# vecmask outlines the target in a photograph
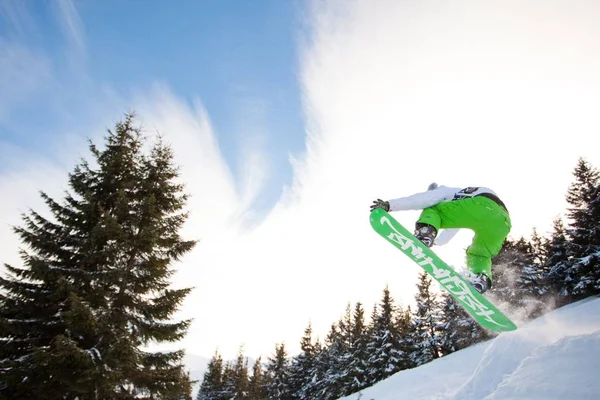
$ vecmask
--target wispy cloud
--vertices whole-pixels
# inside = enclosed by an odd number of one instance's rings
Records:
[[[24,2],[0,1],[0,17],[4,23],[6,34],[0,38],[0,123],[9,123],[10,112],[26,101],[32,99],[30,112],[54,112],[56,120],[67,115],[73,103],[81,104],[81,98],[73,102],[73,97],[79,96],[90,103],[102,96],[101,89],[90,84],[85,63],[86,57],[84,27],[73,3],[69,0],[50,3],[55,10],[56,21],[63,31],[66,45],[57,44],[50,49],[39,47],[39,40],[41,36],[39,24],[34,15]],[[34,108],[47,98],[51,98],[43,110]],[[68,65],[58,56],[65,54]],[[80,96],[83,91],[87,91],[86,95]]]
[[[74,5],[72,0],[62,0],[56,3],[58,20],[65,36],[72,47],[78,54],[83,54],[85,50],[85,43],[84,26]]]
[[[176,153],[176,162],[180,165],[186,186],[193,198],[190,208],[197,211],[208,219],[198,221],[203,227],[200,232],[209,232],[219,227],[223,221],[236,214],[240,200],[230,168],[221,156],[219,144],[209,118],[199,99],[190,106],[179,98],[166,85],[156,84],[152,90],[137,95],[133,103],[148,133],[156,132],[165,135],[165,140],[172,145]]]
[[[48,59],[43,55],[35,52],[17,41],[4,39],[0,36],[0,124],[4,122],[8,118],[10,109],[11,109],[45,88],[51,79],[50,64]]]
[[[272,174],[271,156],[267,153],[269,132],[267,127],[268,123],[270,106],[267,101],[254,97],[242,96],[237,105],[237,112],[232,116],[235,122],[233,125],[238,141],[236,173],[238,190],[242,206],[243,217],[249,227],[258,222],[262,215],[256,213],[254,208],[261,208],[265,207],[260,201],[260,196],[265,188],[267,181]]]
[[[12,32],[18,36],[22,36],[33,28],[34,24],[25,2],[6,0],[0,0],[0,18],[6,20],[5,28],[8,32]]]

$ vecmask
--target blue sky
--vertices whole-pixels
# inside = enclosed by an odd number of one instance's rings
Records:
[[[405,305],[413,302],[418,269],[370,229],[368,207],[375,198],[392,199],[425,190],[432,181],[451,186],[484,186],[493,189],[510,209],[513,224],[511,237],[548,232],[554,219],[566,209],[564,197],[579,156],[599,167],[600,97],[600,2],[583,0],[480,0],[435,1],[339,0],[100,1],[0,0],[0,261],[20,265],[18,240],[10,229],[29,206],[42,214],[47,211],[38,194],[39,189],[60,200],[66,187],[67,175],[82,156],[88,158],[87,137],[101,145],[103,135],[126,111],[135,110],[147,133],[162,132],[170,141],[189,195],[190,218],[181,235],[201,242],[176,266],[173,286],[195,287],[177,317],[195,319],[182,345],[192,353],[210,357],[218,347],[224,357],[234,357],[243,343],[249,357],[271,354],[276,343],[285,342],[293,354],[309,321],[315,335],[323,338],[349,302],[361,301],[368,310],[378,301],[385,286]],[[460,270],[473,233],[461,232],[448,245],[435,249],[443,259]],[[411,228],[419,211],[396,213],[396,219]]]
[[[47,65],[47,72],[52,76],[25,98],[10,107],[7,117],[0,124],[1,142],[43,152],[58,130],[81,118],[77,113],[87,115],[94,106],[95,92],[107,87],[125,96],[131,91],[158,81],[166,83],[181,98],[187,101],[200,97],[214,127],[223,156],[236,174],[242,166],[238,164],[239,149],[237,144],[244,133],[245,124],[260,123],[266,132],[265,151],[278,172],[271,176],[272,182],[260,198],[262,207],[271,207],[281,193],[281,187],[292,180],[288,154],[302,151],[304,144],[304,126],[298,79],[297,39],[302,26],[302,3],[295,1],[260,0],[256,1],[177,1],[176,7],[173,2],[157,1],[112,1],[64,2],[61,8],[53,1],[2,2],[0,32],[1,39],[28,49]],[[94,132],[80,132],[89,135]]]

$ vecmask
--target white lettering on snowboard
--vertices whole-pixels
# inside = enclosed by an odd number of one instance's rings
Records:
[[[422,247],[414,243],[414,241],[398,232],[389,219],[384,215],[380,220],[381,225],[385,224],[393,230],[386,238],[398,244],[404,253],[413,259],[417,264],[421,266],[428,272],[454,296],[461,301],[466,306],[473,310],[475,314],[492,323],[502,326],[492,317],[496,312],[483,304],[473,295],[471,286],[457,273],[451,269],[437,266],[432,258],[425,254]]]

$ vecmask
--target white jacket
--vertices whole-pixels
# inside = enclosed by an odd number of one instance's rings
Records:
[[[390,211],[414,210],[418,210],[430,207],[442,202],[461,198],[472,197],[484,193],[490,193],[496,195],[491,189],[483,187],[469,187],[465,188],[449,187],[441,185],[434,189],[414,194],[410,196],[389,200]],[[437,237],[435,241],[435,245],[443,245],[449,242],[459,230],[459,228],[454,229],[448,229],[441,232]]]

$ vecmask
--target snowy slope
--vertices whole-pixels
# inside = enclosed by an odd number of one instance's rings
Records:
[[[342,398],[346,400],[395,400],[410,399],[451,400],[575,400],[600,399],[600,298],[591,298],[555,310],[527,324],[520,326],[518,330],[502,334],[494,339],[452,354],[414,369],[402,371],[359,393]]]

